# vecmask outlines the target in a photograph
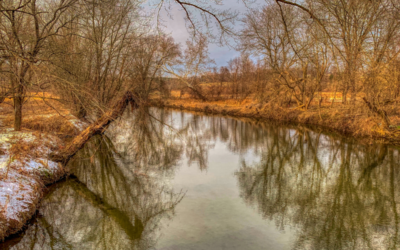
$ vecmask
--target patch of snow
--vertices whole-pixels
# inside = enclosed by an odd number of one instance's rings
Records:
[[[0,158],[0,218],[5,218],[4,225],[2,220],[0,224],[0,240],[5,234],[7,229],[18,230],[22,227],[26,220],[32,216],[35,211],[43,191],[43,185],[50,181],[54,181],[57,177],[62,175],[64,171],[62,164],[47,160],[48,154],[55,148],[64,144],[58,137],[47,134],[39,134],[27,131],[21,132],[15,131],[11,128],[6,128],[1,130],[0,135],[0,147],[1,151]],[[27,143],[34,143],[35,145],[30,153],[17,160],[9,155],[12,145],[21,140]],[[69,120],[75,127],[81,131],[88,125],[72,116]],[[40,156],[41,157],[32,159],[30,155]],[[50,117],[54,115],[42,115],[42,117]]]
[[[3,168],[4,169],[8,166],[10,157],[8,156],[10,155],[1,155],[0,158],[0,172]]]
[[[87,126],[87,124],[78,119],[74,118],[72,119],[70,119],[69,122],[75,126],[80,131],[84,130]]]
[[[3,215],[7,218],[7,223],[13,220],[20,222],[23,218],[24,214],[32,210],[32,205],[37,203],[40,196],[40,193],[36,191],[40,184],[34,179],[30,179],[20,174],[13,172],[15,173],[9,173],[8,177],[4,180],[0,181],[0,206],[2,210]]]
[[[44,169],[51,172],[53,174],[58,170],[60,169],[60,166],[55,162],[47,160],[48,159],[38,158],[40,159],[31,160],[25,163],[25,167],[24,168],[29,171],[39,170],[43,170]]]

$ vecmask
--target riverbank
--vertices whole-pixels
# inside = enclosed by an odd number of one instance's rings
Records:
[[[21,230],[25,224],[34,214],[44,193],[46,186],[61,179],[67,173],[62,164],[50,160],[50,154],[61,151],[69,141],[87,126],[77,119],[67,110],[60,107],[56,109],[50,108],[36,100],[36,107],[25,111],[22,131],[16,133],[11,127],[13,122],[11,105],[0,104],[0,139],[2,143],[0,147],[0,240]],[[222,115],[262,120],[273,120],[288,123],[297,123],[317,126],[357,137],[361,137],[393,144],[400,144],[400,118],[396,114],[396,110],[392,111],[389,116],[392,127],[388,129],[383,128],[378,117],[376,117],[361,104],[356,105],[351,109],[346,106],[337,105],[332,108],[327,105],[303,111],[293,108],[272,107],[247,100],[240,102],[233,100],[206,102],[189,99],[153,99],[151,105],[176,109]],[[100,119],[95,128],[102,130],[123,111],[129,102],[123,99],[113,113],[106,114],[104,119]],[[41,108],[40,112],[35,111],[39,107]]]
[[[84,129],[86,125],[77,119],[64,108],[58,106],[57,111],[43,102],[39,98],[26,105],[23,122],[23,127],[22,131],[15,131],[11,128],[13,123],[12,110],[10,110],[10,103],[5,102],[0,105],[0,139],[1,143],[0,150],[0,242],[8,236],[21,230],[25,224],[35,213],[46,188],[46,186],[59,180],[64,177],[66,172],[62,164],[49,160],[49,154],[63,148],[70,139]]]
[[[258,119],[271,120],[287,123],[293,123],[317,126],[330,130],[355,137],[362,138],[389,144],[400,145],[400,117],[397,113],[397,109],[394,106],[392,111],[388,113],[391,124],[390,128],[387,129],[382,126],[381,120],[376,116],[361,102],[352,107],[336,104],[333,108],[329,104],[321,105],[321,107],[313,107],[306,111],[304,111],[294,108],[285,108],[274,106],[267,104],[260,104],[251,100],[247,100],[240,102],[233,100],[228,100],[204,102],[199,100],[191,99],[154,99],[150,102],[152,106],[163,107],[182,110],[201,112],[208,114],[217,114],[238,117]]]

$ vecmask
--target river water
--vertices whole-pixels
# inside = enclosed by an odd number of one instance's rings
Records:
[[[244,121],[218,116],[207,116],[169,110],[151,109],[125,113],[123,118],[113,123],[106,135],[94,137],[69,164],[72,173],[71,177],[50,187],[37,214],[22,233],[9,239],[0,245],[0,249],[157,249],[163,250],[256,249],[399,249],[400,155],[395,147],[380,145],[362,145],[351,139],[315,131],[302,127],[288,127],[268,122]]]

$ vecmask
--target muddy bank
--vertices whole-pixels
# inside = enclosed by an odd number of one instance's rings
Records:
[[[165,100],[158,99],[150,101],[152,106],[199,112],[207,114],[214,114],[225,115],[233,117],[239,117],[266,120],[272,120],[285,123],[291,123],[302,124],[320,127],[331,131],[338,132],[345,135],[383,143],[400,145],[400,125],[393,125],[389,129],[383,127],[379,118],[370,113],[364,114],[358,110],[351,110],[344,108],[337,108],[333,109],[327,108],[315,109],[306,111],[290,108],[272,107],[268,105],[261,105],[257,103],[248,102],[243,104],[239,104],[235,101],[226,101],[204,102],[197,100],[185,100],[175,99]],[[399,124],[399,117],[390,117],[393,124]]]
[[[55,135],[43,132],[33,131],[26,131],[16,132],[10,128],[0,131],[1,148],[0,163],[0,242],[8,236],[17,232],[22,229],[25,224],[34,214],[38,207],[46,187],[46,185],[53,183],[61,179],[66,173],[62,164],[49,160],[49,154],[53,152],[61,149],[65,146],[65,142]],[[86,124],[77,120],[73,116],[69,120],[64,121],[74,127],[77,133],[83,130]]]

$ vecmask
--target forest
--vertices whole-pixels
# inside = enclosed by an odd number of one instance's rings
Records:
[[[292,109],[304,112],[317,108],[323,108],[325,113],[347,113],[353,120],[360,116],[376,117],[383,128],[388,129],[397,125],[397,107],[400,91],[400,47],[398,43],[400,28],[400,3],[394,0],[378,1],[357,0],[353,1],[314,0],[295,2],[280,0],[262,2],[262,8],[252,8],[254,2],[243,0],[247,7],[245,13],[218,8],[222,1],[151,1],[152,10],[145,10],[143,6],[146,1],[119,0],[93,1],[70,0],[66,1],[35,1],[31,0],[2,1],[0,7],[0,67],[1,101],[12,108],[13,116],[11,123],[17,132],[23,127],[24,104],[37,97],[57,111],[58,102],[79,118],[98,117],[112,107],[114,103],[128,91],[132,91],[138,103],[149,105],[150,100],[183,98],[205,102],[234,100],[240,106],[247,102],[255,103],[264,109]],[[184,46],[175,42],[172,36],[162,31],[162,19],[156,14],[175,5],[186,13],[187,29],[191,36]],[[208,50],[209,43],[230,46],[241,53],[240,57],[230,59],[225,66],[217,66]]]

